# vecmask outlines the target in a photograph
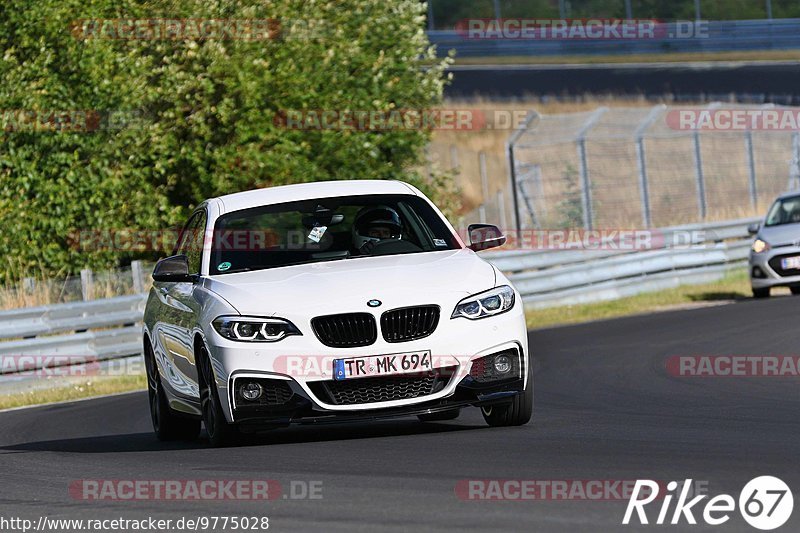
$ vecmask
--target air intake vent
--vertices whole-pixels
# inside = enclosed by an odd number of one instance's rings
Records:
[[[440,307],[435,305],[411,307],[387,311],[381,316],[381,326],[383,337],[386,342],[393,343],[404,342],[423,338],[432,334],[437,327],[440,315]]]
[[[368,313],[351,313],[345,314],[323,316],[312,319],[311,323],[315,334],[322,343],[329,347],[344,348],[367,346],[373,344],[377,338],[377,328],[374,317]]]

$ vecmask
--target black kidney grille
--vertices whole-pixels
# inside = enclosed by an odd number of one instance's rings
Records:
[[[409,399],[430,395],[443,390],[455,372],[456,367],[448,367],[421,374],[402,375],[382,377],[358,378],[339,381],[333,380],[313,383],[309,384],[313,392],[325,402],[337,405],[353,405]]]
[[[390,343],[404,342],[423,338],[432,334],[437,327],[440,315],[440,307],[435,305],[411,307],[387,311],[381,316],[381,328],[384,340]]]
[[[377,338],[377,327],[374,317],[368,313],[350,313],[312,318],[311,324],[315,334],[322,343],[330,347],[343,347],[343,348],[373,345]]]

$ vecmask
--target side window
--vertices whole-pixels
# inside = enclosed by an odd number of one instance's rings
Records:
[[[206,222],[207,219],[204,211],[196,212],[186,226],[180,240],[180,244],[177,249],[176,254],[186,255],[189,263],[189,270],[190,274],[199,274],[201,269],[202,254],[204,245]]]

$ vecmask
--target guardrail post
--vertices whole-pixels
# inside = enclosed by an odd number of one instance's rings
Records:
[[[131,272],[133,284],[133,290],[135,294],[139,294],[144,292],[144,279],[142,265],[141,261],[136,260],[131,262]]]
[[[81,284],[83,300],[85,301],[94,300],[94,284],[93,273],[91,269],[84,269],[80,271],[81,280]]]
[[[749,181],[749,191],[751,207],[755,210],[757,207],[757,189],[756,174],[754,154],[752,132],[748,129],[745,134],[745,147],[748,161]]]
[[[484,204],[480,204],[478,210],[479,208],[479,219],[480,223],[485,224],[487,219],[486,214],[486,208]]]

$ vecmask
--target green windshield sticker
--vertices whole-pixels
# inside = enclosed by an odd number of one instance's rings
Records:
[[[232,266],[230,262],[223,262],[218,265],[217,270],[221,272],[223,272],[229,270]]]

